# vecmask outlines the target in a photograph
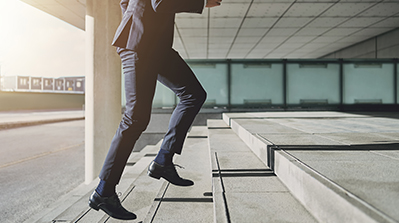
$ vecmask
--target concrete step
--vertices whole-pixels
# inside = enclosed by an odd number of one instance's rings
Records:
[[[189,187],[178,187],[166,182],[163,185],[157,196],[155,197],[153,205],[148,214],[144,222],[161,223],[207,223],[213,221],[213,206],[212,191],[211,168],[208,148],[207,127],[194,126],[190,131],[186,139],[182,153],[182,156],[175,156],[174,163],[185,167],[182,169],[176,168],[181,177],[193,180],[195,184]]]
[[[138,153],[133,152],[129,159],[120,183],[117,187],[117,191],[121,193],[120,199],[124,207],[136,214],[138,218],[127,222],[156,223],[173,223],[180,222],[185,223],[189,222],[192,223],[213,222],[212,179],[208,145],[207,127],[192,127],[185,142],[183,152],[185,156],[175,156],[175,163],[185,167],[185,169],[176,169],[182,177],[193,180],[196,185],[189,187],[178,187],[170,184],[163,179],[157,180],[147,176],[147,168],[149,164],[154,158],[160,147],[161,142],[154,146],[148,146]],[[82,184],[81,186],[60,199],[57,203],[44,212],[30,218],[26,223],[62,222],[87,223],[105,223],[125,222],[111,218],[102,211],[96,211],[88,207],[88,198],[97,185],[99,180],[95,180],[89,185]]]
[[[209,142],[210,154],[211,154],[213,190],[214,208],[214,223],[238,222],[317,222],[314,218],[294,197],[290,192],[278,178],[271,169],[266,166],[251,150],[232,130],[228,125],[221,120],[208,120]]]
[[[41,212],[31,217],[24,222],[28,223],[37,222],[37,223],[60,222],[98,222],[102,219],[107,218],[103,212],[97,212],[89,208],[88,203],[88,198],[98,184],[98,178],[91,183],[87,185],[83,183],[78,187],[65,195],[52,205]],[[144,172],[146,173],[146,168],[153,159],[160,147],[160,142],[156,145],[149,145],[139,152],[133,152],[129,159],[122,178],[121,182],[117,187],[117,191],[123,195],[119,198],[124,201],[127,197],[135,187],[135,182],[140,175]]]
[[[399,204],[399,195],[394,185],[399,185],[399,174],[396,170],[399,165],[398,139],[399,135],[399,120],[395,119],[384,118],[335,112],[299,112],[295,113],[272,112],[270,113],[262,113],[224,114],[223,119],[265,165],[271,168],[279,179],[310,213],[320,222],[399,222],[399,213],[397,208]]]

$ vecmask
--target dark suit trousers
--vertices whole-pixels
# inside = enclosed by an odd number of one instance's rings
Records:
[[[121,122],[111,143],[110,148],[99,176],[101,179],[111,183],[118,184],[127,161],[132,151],[134,144],[141,134],[146,128],[150,120],[152,104],[157,80],[173,91],[180,99],[180,101],[172,114],[167,132],[160,148],[175,153],[180,154],[188,130],[206,98],[206,93],[192,71],[178,53],[171,48],[162,51],[158,51],[152,55],[141,55],[134,51],[118,48],[118,53],[121,57],[125,79],[126,109]]]

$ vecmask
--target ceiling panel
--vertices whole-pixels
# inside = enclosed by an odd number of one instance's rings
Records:
[[[288,9],[291,4],[290,2],[288,3],[281,3],[271,2],[273,3],[257,2],[255,1],[252,5],[249,11],[247,16],[250,17],[279,17],[284,14],[284,12]]]
[[[207,29],[187,28],[179,28],[179,31],[182,38],[189,37],[207,37],[208,33],[207,35],[208,30]]]
[[[269,30],[268,31],[267,36],[290,36],[297,32],[301,28],[275,28],[275,27]]]
[[[362,29],[360,28],[335,28],[328,31],[329,32],[324,33],[324,36],[347,36],[352,34]]]
[[[187,48],[187,49],[192,48],[196,48],[202,45],[203,44],[207,45],[207,37],[186,37],[182,39],[184,42]],[[196,44],[193,44],[194,43]]]
[[[352,44],[357,43],[358,43],[362,41],[371,38],[368,36],[352,36],[354,35],[350,36],[344,37],[338,40],[336,41],[338,42],[354,43]]]
[[[305,43],[297,43],[293,42],[289,43],[285,42],[287,43],[284,43],[283,47],[293,49],[298,49],[307,44]]]
[[[219,18],[215,19],[212,19],[210,22],[210,28],[238,28],[240,25],[243,19],[241,18]]]
[[[260,37],[237,37],[235,40],[235,45],[238,45],[242,43],[249,43],[253,44],[257,43],[260,39]]]
[[[363,29],[359,31],[352,34],[354,36],[369,36],[369,37],[378,35],[386,32],[390,30],[390,28],[366,28],[368,29]]]
[[[294,34],[297,36],[317,36],[322,34],[329,30],[330,28],[327,27],[323,28],[318,28],[306,27],[299,30],[299,31]]]
[[[275,53],[267,54],[264,58],[271,59],[286,58],[284,57],[288,54],[286,53],[282,53],[276,52]]]
[[[298,27],[302,27],[306,24],[312,20],[314,19],[312,18],[296,18],[288,17],[284,17],[280,19],[275,26],[277,28],[289,28]]]
[[[314,19],[312,22],[307,25],[307,27],[312,28],[331,28],[336,26],[344,22],[350,18],[344,17],[322,17],[320,18]]]
[[[74,0],[65,0],[60,2],[56,0],[22,0],[22,1],[35,7],[68,23],[76,27],[85,30],[85,5],[81,2]]]
[[[223,3],[223,7],[215,7],[210,9],[210,15],[212,19],[216,19],[222,17],[234,17],[243,18],[250,4],[249,2],[245,3],[235,3],[225,2],[227,3]]]
[[[291,17],[314,17],[333,5],[333,4],[330,0],[330,2],[322,2],[302,3],[297,3],[292,6],[286,13],[284,16]]]
[[[257,18],[250,18],[246,17],[244,21],[242,27],[243,28],[268,28],[272,27],[274,23],[279,19],[277,18],[268,18],[270,17],[261,18],[255,17]]]
[[[179,52],[179,54],[186,58],[188,58],[188,55],[182,43],[180,38],[179,37],[175,37],[173,45],[173,48]]]
[[[352,2],[340,2],[331,7],[329,10],[325,12],[322,16],[333,17],[350,17],[355,15],[373,6],[376,3],[369,3],[371,2],[366,3],[362,3],[362,1],[359,1],[354,3]]]
[[[342,36],[321,36],[316,38],[311,42],[318,43],[331,43],[336,41],[342,39]]]
[[[319,43],[312,42],[308,43],[297,49],[300,50],[310,50],[315,51],[313,50],[318,49],[326,46],[330,43]]]
[[[288,37],[282,37],[284,36],[278,37],[266,37],[268,36],[264,37],[259,43],[259,46],[265,45],[269,45],[271,44],[275,46],[277,46],[277,45],[282,43],[282,42],[286,41],[287,38],[290,38]]]
[[[263,36],[263,34],[268,30],[265,28],[241,28],[238,34],[236,35],[239,37],[251,37],[255,36],[259,37]]]
[[[381,16],[386,17],[384,16],[389,16],[393,15],[397,13],[399,8],[399,3],[397,0],[396,2],[380,4],[378,4],[364,12],[359,15],[360,16]]]
[[[338,27],[365,27],[370,26],[378,22],[379,22],[385,18],[381,17],[355,17],[357,18],[353,18],[339,25],[341,26]]]
[[[393,17],[387,18],[376,23],[371,26],[372,28],[375,27],[380,27],[395,28],[399,26],[399,16],[395,17]]]
[[[307,43],[311,41],[316,38],[313,36],[291,36],[290,38],[286,40],[285,44],[294,44],[303,43]]]
[[[210,29],[209,30],[209,36],[211,37],[220,36],[224,37],[226,36],[234,38],[234,37],[237,32],[238,28],[230,28],[220,29],[212,28]]]
[[[359,0],[224,0],[221,6],[210,9],[204,9],[202,14],[188,13],[180,13],[176,15],[174,48],[178,50],[183,57],[192,59],[217,58],[294,58],[305,58],[322,56],[388,31],[399,27],[399,1]],[[85,20],[85,0],[21,0],[29,4],[61,19],[79,28],[84,29]]]

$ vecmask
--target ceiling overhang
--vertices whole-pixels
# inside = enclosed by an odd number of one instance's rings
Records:
[[[225,0],[220,7],[210,9],[206,8],[201,15],[185,13],[181,13],[176,16],[175,35],[175,47],[185,59],[216,59],[237,58],[241,59],[264,58],[317,58],[381,34],[399,27],[399,1],[363,0],[273,0]],[[21,0],[83,30],[85,25],[85,0]]]

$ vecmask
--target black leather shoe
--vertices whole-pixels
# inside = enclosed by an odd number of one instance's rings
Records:
[[[108,197],[101,197],[95,190],[90,197],[89,202],[89,206],[97,211],[100,209],[102,210],[106,213],[113,218],[119,219],[122,220],[132,220],[138,218],[135,214],[128,211],[122,206],[118,197],[116,194],[112,196]]]
[[[176,170],[174,165],[167,165],[163,166],[159,164],[154,161],[152,161],[148,168],[148,170],[147,174],[151,177],[158,179],[162,177],[166,180],[175,185],[180,186],[189,186],[194,185],[194,182],[190,180],[184,179],[179,176]]]

